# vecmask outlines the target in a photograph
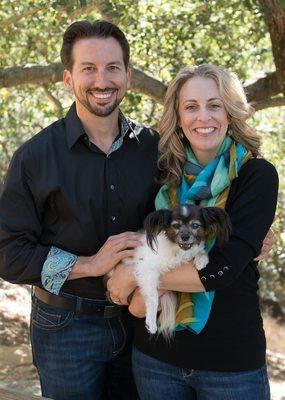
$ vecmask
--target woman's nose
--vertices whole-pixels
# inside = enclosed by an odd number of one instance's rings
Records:
[[[211,118],[211,114],[209,112],[206,107],[200,107],[198,111],[197,118],[198,120],[203,121],[207,121]]]

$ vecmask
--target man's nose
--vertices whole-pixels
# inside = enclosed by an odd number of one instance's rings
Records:
[[[104,89],[108,86],[107,84],[107,80],[106,73],[103,71],[98,71],[95,78],[95,86],[99,88],[100,89]]]

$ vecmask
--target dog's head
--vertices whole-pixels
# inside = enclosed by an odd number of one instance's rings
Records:
[[[188,250],[194,244],[198,244],[206,239],[208,235],[215,236],[217,241],[217,245],[221,245],[229,238],[231,231],[231,226],[229,218],[225,211],[216,207],[202,207],[194,205],[178,205],[168,210],[164,209],[156,211],[148,215],[145,221],[145,227],[147,242],[153,250],[153,245],[156,241],[156,237],[160,232],[164,231],[171,242],[178,244],[181,249]]]

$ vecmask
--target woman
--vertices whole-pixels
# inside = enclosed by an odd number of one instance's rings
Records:
[[[137,385],[141,400],[175,399],[224,400],[270,400],[268,379],[265,362],[265,340],[257,293],[259,275],[255,258],[259,253],[265,236],[274,218],[277,197],[278,179],[275,169],[270,163],[258,157],[260,140],[246,122],[252,111],[246,100],[242,87],[235,75],[213,65],[203,65],[196,67],[187,67],[181,70],[169,86],[166,94],[164,111],[159,129],[161,136],[159,148],[160,152],[159,164],[162,171],[163,185],[156,199],[156,208],[168,207],[176,203],[183,203],[220,206],[229,213],[233,229],[230,239],[221,249],[208,242],[209,262],[205,269],[198,272],[192,262],[188,263],[164,275],[161,281],[161,289],[182,292],[180,307],[193,312],[194,303],[194,320],[177,315],[177,329],[174,339],[167,343],[161,335],[151,337],[146,330],[143,319],[138,320],[134,342],[133,365]],[[140,293],[136,291],[129,308],[133,314],[140,315],[143,308]],[[202,301],[202,314],[195,314],[197,310],[195,301]]]

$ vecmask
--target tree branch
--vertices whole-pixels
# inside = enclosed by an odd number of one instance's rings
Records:
[[[14,15],[6,19],[0,21],[0,26],[1,31],[3,28],[8,28],[13,25],[17,24],[21,19],[26,18],[35,14],[45,9],[46,7],[47,6],[42,6],[40,7],[36,7],[28,10],[19,15]]]
[[[258,79],[257,81],[252,84],[245,87],[245,92],[246,90],[247,97],[250,102],[255,101],[263,100],[266,98],[270,98],[279,94],[281,91],[280,85],[278,84],[277,79],[276,72],[272,73],[269,73],[263,78]]]
[[[70,18],[75,18],[83,13],[90,13],[96,9],[101,15],[102,19],[109,20],[107,21],[112,22],[112,20],[116,15],[115,11],[109,1],[105,0],[100,1],[96,0],[90,0],[86,5],[81,7],[79,5],[75,11],[71,11],[65,6],[60,6],[55,10],[59,13],[65,11]],[[41,11],[46,9],[46,6],[39,7],[35,7],[31,9],[25,11],[21,14],[12,16],[6,19],[2,19],[0,22],[0,30],[7,29],[11,26],[16,25],[20,21],[36,14]],[[76,5],[79,3],[75,0],[69,0],[69,8],[72,4]]]
[[[42,86],[48,98],[53,102],[57,109],[57,115],[60,120],[64,115],[63,110],[63,108],[61,102],[50,92],[47,85],[45,84],[42,85]]]
[[[45,66],[14,67],[8,68],[0,68],[0,88],[6,87],[12,87],[24,84],[40,84],[40,85],[59,82],[62,78],[63,66],[59,63],[55,63]],[[158,80],[133,67],[132,70],[132,82],[131,89],[134,91],[145,94],[151,97],[158,102],[162,102],[164,94],[166,90],[166,85]]]
[[[5,87],[10,87],[17,86],[23,84],[42,84],[55,83],[62,80],[62,65],[59,63],[54,63],[45,66],[41,66],[37,65],[33,66],[26,66],[18,67],[18,66],[7,68],[0,68],[0,88]]]
[[[154,78],[147,74],[135,68],[132,68],[132,74],[131,89],[135,92],[142,93],[150,97],[159,103],[163,103],[164,96],[167,88],[167,85],[155,78]]]
[[[55,63],[44,66],[33,66],[4,68],[0,68],[0,89],[6,87],[12,87],[24,84],[31,84],[42,85],[59,82],[62,78],[63,66],[59,63]],[[245,88],[249,102],[255,102],[258,109],[269,107],[272,106],[268,104],[278,104],[283,105],[282,101],[278,98],[274,99],[271,98],[281,93],[281,88],[277,81],[276,73],[269,73],[266,77],[258,79],[257,81]],[[142,93],[150,97],[159,103],[163,103],[163,99],[167,88],[166,84],[151,76],[135,68],[132,68],[132,78],[131,89],[135,92]]]
[[[284,95],[285,95],[285,45],[284,47],[285,39],[285,9],[280,0],[259,0],[260,5],[266,21],[270,35],[272,47],[272,51],[275,65],[276,67],[277,79]]]
[[[284,106],[285,104],[285,97],[277,97],[279,98],[266,99],[251,103],[255,110],[258,111],[264,109],[273,107],[277,107]]]

